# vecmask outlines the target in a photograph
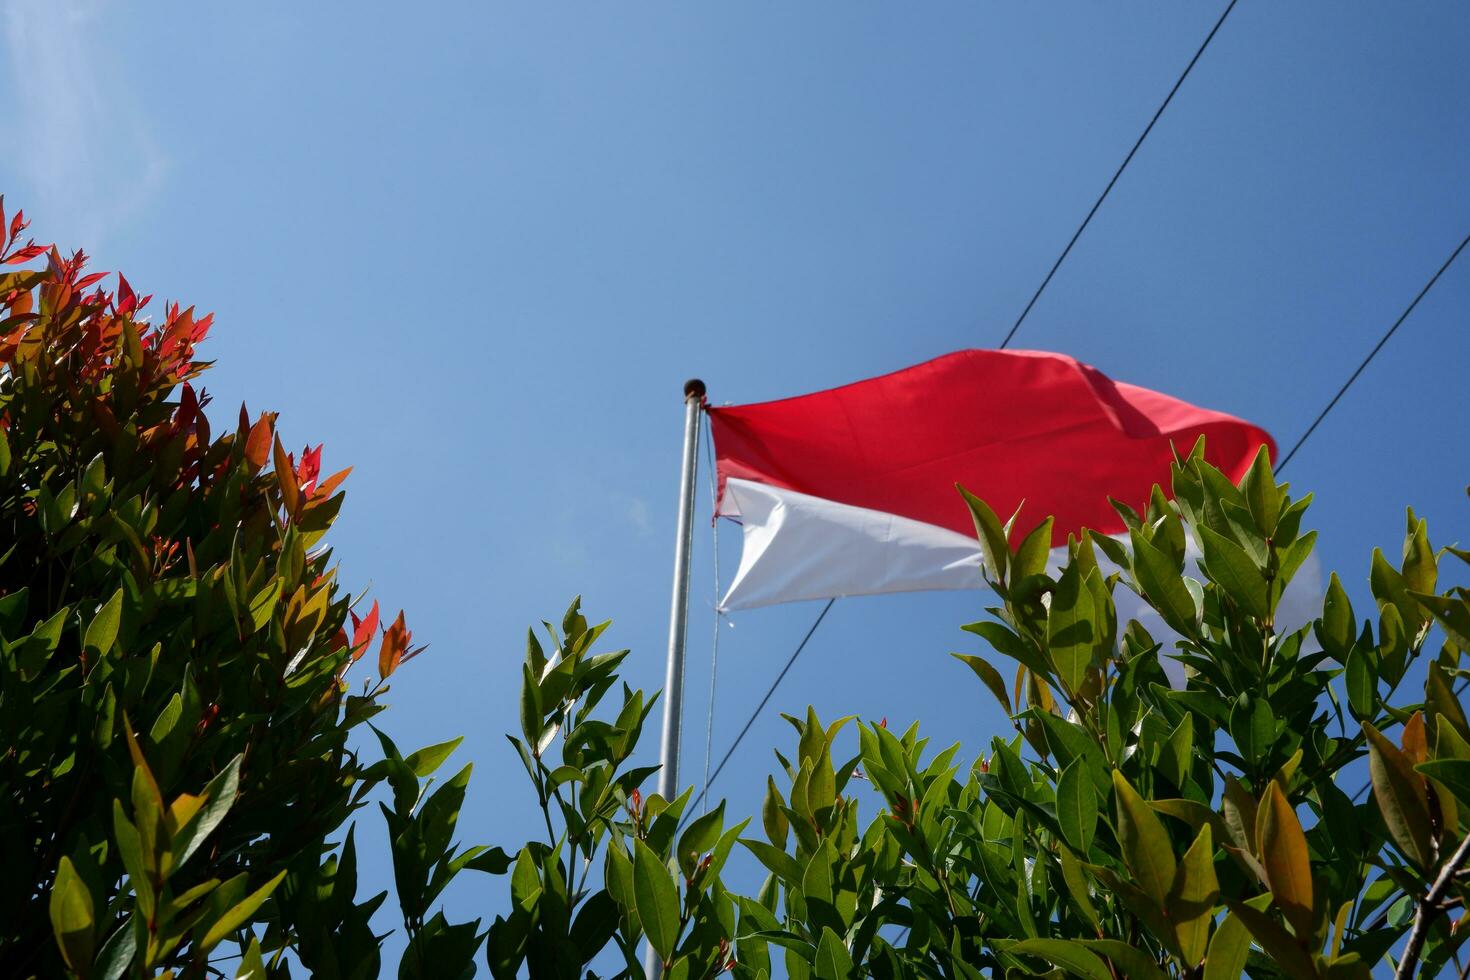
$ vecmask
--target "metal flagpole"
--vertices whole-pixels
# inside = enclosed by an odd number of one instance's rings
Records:
[[[686,412],[674,567],[660,760],[659,794],[671,802],[678,794],[678,774],[689,586],[689,575],[700,422],[706,387],[702,381],[693,378],[684,385]],[[650,980],[656,980],[661,974],[661,961],[650,943],[645,955],[645,972]]]

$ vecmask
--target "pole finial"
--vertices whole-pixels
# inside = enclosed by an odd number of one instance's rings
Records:
[[[704,382],[697,378],[687,380],[684,386],[684,393],[686,400],[692,397],[703,399],[706,394],[706,387]]]

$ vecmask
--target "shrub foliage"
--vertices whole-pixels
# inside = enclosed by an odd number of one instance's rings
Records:
[[[769,784],[758,833],[737,840],[768,874],[754,898],[732,894],[716,877],[744,825],[725,830],[722,808],[699,817],[678,837],[676,819],[689,799],[639,798],[627,783],[608,779],[641,715],[641,695],[625,693],[620,722],[586,737],[580,717],[559,762],[521,751],[542,802],[559,786],[615,787],[617,811],[553,800],[568,829],[547,834],[569,850],[534,842],[517,854],[511,916],[492,926],[492,973],[511,978],[526,957],[532,976],[580,976],[607,938],[625,977],[644,975],[633,953],[641,935],[655,947],[668,977],[711,977],[723,969],[756,980],[779,970],[796,979],[1079,976],[1092,979],[1367,978],[1379,969],[1430,977],[1457,960],[1466,934],[1449,915],[1470,897],[1470,726],[1453,686],[1470,639],[1470,591],[1437,588],[1440,559],[1470,553],[1431,547],[1425,523],[1410,512],[1401,562],[1373,553],[1368,578],[1376,608],[1362,619],[1334,574],[1317,621],[1291,632],[1275,628],[1277,602],[1316,541],[1301,525],[1311,497],[1294,498],[1273,476],[1265,451],[1238,487],[1204,461],[1202,445],[1174,464],[1171,499],[1158,489],[1143,514],[1119,504],[1129,530],[1127,544],[1091,532],[1071,542],[1061,568],[1049,568],[1050,520],[1026,535],[968,494],[992,590],[1002,603],[969,627],[994,652],[959,656],[1003,707],[1015,730],[964,766],[958,744],[934,753],[915,725],[899,735],[878,724],[791,717],[797,743]],[[543,742],[580,696],[533,648],[524,672],[523,745]],[[1171,629],[1169,638],[1117,620],[1113,589],[1135,590]],[[605,891],[568,884],[588,841],[606,841]],[[837,750],[843,733],[856,730],[856,754]],[[1176,661],[1182,681],[1172,683],[1165,659]]]
[[[338,854],[330,840],[371,787],[385,779],[419,803],[416,778],[433,769],[425,757],[362,762],[348,736],[379,710],[385,679],[416,652],[402,614],[378,638],[377,604],[362,621],[353,615],[323,540],[342,505],[344,471],[322,478],[322,447],[286,453],[271,414],[241,415],[233,430],[212,434],[195,351],[211,320],[171,303],[156,324],[142,314],[148,303],[119,275],[116,292],[102,290],[103,274],[84,272],[86,256],[20,242],[22,214],[6,225],[0,204],[0,472],[0,789],[4,828],[0,838],[0,961],[9,975],[200,976],[221,951],[244,952],[247,967],[288,946],[308,969],[326,976],[374,976],[380,955],[366,918],[384,896],[356,905],[352,838]],[[449,850],[453,821],[434,812],[396,827],[433,836],[417,857],[431,866]],[[347,690],[351,672],[375,643],[377,676],[354,695]],[[44,269],[15,268],[42,255]]]
[[[607,624],[590,625],[575,601],[559,624],[527,639],[514,751],[523,765],[545,829],[511,852],[454,841],[471,767],[432,784],[458,739],[403,755],[388,737],[362,738],[395,669],[418,653],[403,617],[380,629],[377,603],[360,619],[323,542],[341,506],[345,471],[322,478],[321,447],[288,454],[268,412],[212,435],[194,351],[211,320],[169,304],[155,324],[125,279],[110,293],[76,255],[22,241],[23,217],[6,224],[0,202],[0,784],[0,962],[9,976],[128,977],[377,977],[384,967],[373,923],[387,893],[359,901],[352,815],[380,786],[404,942],[400,978],[471,977],[481,961],[494,977],[641,977],[645,943],[669,978],[948,978],[1081,976],[1093,980],[1400,977],[1467,974],[1457,913],[1470,898],[1470,726],[1456,689],[1470,642],[1470,590],[1441,586],[1440,564],[1470,553],[1431,546],[1426,525],[1410,511],[1400,560],[1373,553],[1366,578],[1374,608],[1359,612],[1334,574],[1314,623],[1279,629],[1277,604],[1316,542],[1302,524],[1310,502],[1276,481],[1264,450],[1239,486],[1208,464],[1197,445],[1139,512],[1120,503],[1127,541],[1085,532],[1054,565],[1050,520],[1027,532],[967,493],[996,606],[967,629],[987,651],[957,656],[1000,704],[1012,727],[965,765],[959,744],[934,752],[917,728],[794,715],[795,747],[778,752],[758,821],[727,821],[724,804],[695,815],[688,800],[641,794],[654,769],[634,762],[653,698],[618,682],[625,652],[594,652]],[[444,888],[464,869],[508,875],[506,900],[465,922],[446,917]],[[1113,593],[1134,590],[1168,627],[1166,636],[1118,619]],[[765,877],[754,896],[732,891],[723,876],[736,858]]]

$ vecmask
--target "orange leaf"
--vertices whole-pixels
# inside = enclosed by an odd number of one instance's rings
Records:
[[[1368,722],[1363,722],[1362,727],[1368,738],[1370,773],[1375,798],[1392,837],[1401,851],[1423,871],[1432,866],[1431,825],[1425,780],[1415,769],[1409,758]]]
[[[273,447],[274,471],[282,496],[283,503],[289,517],[294,520],[300,508],[301,497],[293,467],[278,435],[274,439]]]
[[[244,454],[252,473],[259,472],[264,466],[271,451],[273,432],[269,413],[263,413],[250,429],[246,441]]]
[[[406,651],[411,634],[406,628],[404,611],[400,611],[392,625],[385,631],[379,653],[379,670],[381,678],[386,679],[395,671]]]
[[[1298,937],[1304,939],[1312,935],[1314,895],[1307,842],[1296,814],[1277,783],[1273,781],[1268,784],[1261,806],[1260,830],[1257,850],[1266,874],[1268,885],[1277,903]]]
[[[1401,745],[1404,753],[1414,765],[1427,761],[1428,753],[1424,716],[1422,712],[1415,712],[1404,725],[1401,740]]]
[[[315,499],[329,498],[353,470],[349,467],[334,474],[318,484],[310,495]]]

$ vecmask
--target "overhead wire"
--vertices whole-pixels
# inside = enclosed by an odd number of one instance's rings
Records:
[[[1467,235],[1432,276],[1349,377],[1343,383],[1317,416],[1276,467],[1277,472],[1284,468],[1337,404],[1347,391],[1411,314],[1424,297],[1470,243],[1470,234]]]
[[[1175,82],[1103,190],[1069,240],[999,346],[1003,350],[1008,346],[1032,309],[1142,145],[1239,0],[1230,0],[1197,50]]]

